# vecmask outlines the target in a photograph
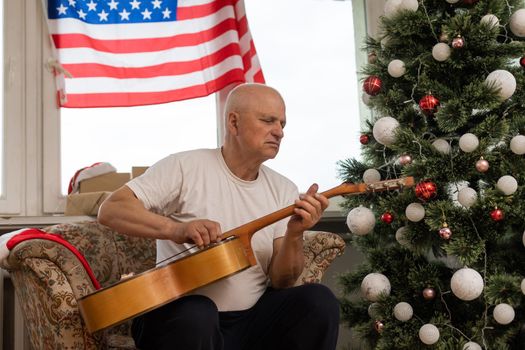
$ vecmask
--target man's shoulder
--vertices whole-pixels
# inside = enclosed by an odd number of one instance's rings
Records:
[[[203,149],[195,149],[174,153],[167,157],[174,159],[183,160],[198,161],[202,159],[209,159],[216,158],[218,150],[216,149],[207,149],[201,148]]]

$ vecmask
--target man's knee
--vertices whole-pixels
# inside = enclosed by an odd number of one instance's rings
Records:
[[[316,318],[320,318],[324,320],[330,320],[338,323],[339,321],[340,304],[336,297],[330,289],[324,285],[313,283],[301,286],[300,295],[300,299],[304,306],[314,314]]]

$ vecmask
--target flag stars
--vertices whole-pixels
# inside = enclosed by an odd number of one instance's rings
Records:
[[[86,13],[81,9],[77,11],[77,13],[80,19],[85,20],[86,20],[87,13]]]
[[[169,10],[169,8],[167,8],[162,12],[163,16],[163,19],[169,19],[171,15],[172,11]]]
[[[150,12],[147,8],[142,12],[140,13],[143,15],[143,19],[145,20],[147,19],[151,19],[151,16],[152,12]]]
[[[136,0],[134,0],[129,4],[133,7],[131,7],[132,11],[134,9],[140,9],[140,4],[142,3]]]
[[[65,15],[67,11],[68,8],[66,7],[62,4],[61,3],[60,7],[56,8],[58,12],[58,15]]]
[[[117,10],[117,9],[119,2],[114,1],[116,0],[110,0],[112,1],[108,3],[110,10]]]
[[[76,1],[74,0],[69,0],[68,3],[69,1],[69,6],[74,7],[76,6]]]
[[[100,21],[107,21],[108,19],[108,15],[110,14],[106,13],[103,9],[99,14],[98,12],[99,20]]]
[[[121,16],[121,21],[128,20],[128,22],[130,18],[129,17],[131,13],[126,11],[126,9],[122,9],[124,10],[118,14]]]
[[[87,2],[88,10],[89,11],[96,11],[97,3],[93,2],[93,0],[89,0],[91,1],[88,4]]]
[[[152,3],[154,9],[156,8],[160,9],[161,7],[162,1],[160,0],[155,0],[150,2]]]

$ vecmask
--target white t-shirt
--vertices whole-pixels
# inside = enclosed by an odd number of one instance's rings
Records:
[[[170,155],[149,168],[144,174],[130,181],[127,185],[149,210],[182,222],[198,219],[207,219],[219,222],[223,233],[292,204],[298,197],[297,187],[290,180],[265,166],[261,166],[257,179],[253,181],[245,181],[235,176],[226,165],[220,149],[199,149]],[[208,296],[215,302],[220,311],[244,310],[253,306],[265,290],[268,282],[268,271],[273,251],[273,240],[285,234],[288,217],[258,231],[252,238],[252,245],[258,264],[234,275],[198,289],[192,293]],[[161,261],[187,249],[190,245],[180,245],[168,240],[157,240],[157,261]]]

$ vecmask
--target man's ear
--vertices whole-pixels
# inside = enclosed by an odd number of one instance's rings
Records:
[[[230,112],[227,117],[227,124],[226,126],[231,134],[233,135],[237,135],[238,131],[239,114],[236,112]]]

